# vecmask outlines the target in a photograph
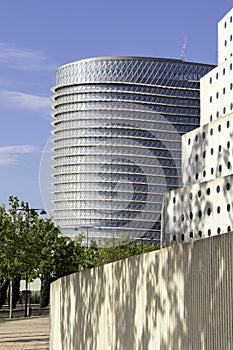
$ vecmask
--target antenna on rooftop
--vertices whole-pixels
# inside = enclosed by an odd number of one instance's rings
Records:
[[[185,34],[182,42],[181,60],[184,61],[184,53],[186,46],[186,36]]]

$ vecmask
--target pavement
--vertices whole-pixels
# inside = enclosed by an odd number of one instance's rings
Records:
[[[8,320],[4,320],[0,321],[0,350],[9,350],[7,349],[16,350],[49,350],[49,315],[45,316],[24,318]]]

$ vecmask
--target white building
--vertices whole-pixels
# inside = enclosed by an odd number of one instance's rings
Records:
[[[174,242],[183,242],[195,238],[206,237],[228,232],[233,230],[233,157],[233,56],[233,9],[218,23],[218,66],[205,75],[201,80],[200,86],[201,112],[200,127],[182,136],[182,175],[183,187],[168,193],[164,196],[164,205],[162,239],[162,245],[166,246]]]

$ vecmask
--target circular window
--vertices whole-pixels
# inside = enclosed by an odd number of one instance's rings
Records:
[[[190,232],[190,239],[194,238],[193,237],[193,232]]]
[[[208,208],[207,211],[207,215],[210,216],[211,214],[211,208]]]
[[[198,180],[198,176],[199,176],[197,172],[195,176],[196,180]]]
[[[173,197],[173,202],[175,205],[176,201],[176,197]]]
[[[223,68],[223,75],[225,75],[225,68]]]
[[[218,81],[218,73],[216,73],[216,78]]]
[[[206,133],[204,131],[202,134],[202,138],[205,139]]]
[[[218,148],[219,152],[221,152],[222,148],[222,146],[220,144]]]
[[[217,232],[219,235],[221,233],[221,229],[222,228],[218,227]]]
[[[227,231],[230,232],[231,230],[231,226],[228,226]]]
[[[210,116],[210,120],[211,122],[213,118],[211,114]]]
[[[198,192],[198,196],[200,199],[201,195],[201,190],[199,190]]]
[[[173,241],[176,241],[176,235],[173,235]]]
[[[226,108],[224,106],[223,110],[223,114],[227,113],[226,112]]]
[[[214,169],[212,167],[211,169],[211,175],[215,174],[214,173]]]
[[[226,186],[226,187],[227,192],[230,188],[230,183],[227,183]]]
[[[231,83],[230,86],[230,90],[232,90],[233,88],[233,83]]]
[[[198,154],[195,155],[195,160],[198,161]]]
[[[184,220],[184,214],[182,214],[181,219],[182,223]]]
[[[231,163],[229,161],[227,164],[227,168],[230,169],[231,167]]]
[[[198,213],[199,218],[201,218],[202,214],[202,211],[200,209]]]
[[[181,240],[184,241],[184,234],[181,234]]]
[[[219,118],[219,111],[216,112],[216,117]]]
[[[230,121],[227,121],[227,128],[231,127],[230,126]]]
[[[213,155],[214,151],[214,149],[212,147],[210,151],[211,155]]]
[[[199,237],[202,237],[202,231],[199,231],[198,233]]]
[[[219,215],[221,211],[221,207],[219,205],[217,208],[217,212]]]
[[[229,213],[230,209],[230,204],[227,204],[227,210]]]
[[[216,99],[218,99],[219,95],[218,91],[216,94]]]
[[[219,172],[222,172],[222,165],[220,163],[219,168]]]
[[[206,156],[206,151],[203,151],[202,157],[205,158]]]
[[[223,93],[225,96],[225,88],[223,88]]]
[[[220,187],[219,184],[216,188],[217,193],[221,192],[220,191]]]
[[[211,137],[213,134],[213,129],[211,127],[210,132]]]
[[[220,133],[221,129],[221,125],[218,125],[218,130]]]
[[[206,192],[208,196],[209,194],[210,196],[210,188],[207,188]]]
[[[228,141],[227,143],[227,147],[229,150],[230,146],[230,141]]]
[[[203,177],[206,177],[206,172],[207,171],[203,170]]]
[[[195,136],[195,140],[197,143],[198,139],[198,135]]]
[[[194,219],[193,218],[193,214],[194,213],[190,212],[190,220]]]
[[[225,48],[227,45],[227,40],[225,40],[224,42]]]
[[[208,236],[211,236],[211,231],[212,230],[208,229]]]

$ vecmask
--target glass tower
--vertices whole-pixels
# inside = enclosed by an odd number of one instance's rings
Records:
[[[199,79],[212,69],[213,65],[185,62],[180,60],[134,57],[104,57],[102,58],[86,59],[65,65],[58,69],[56,85],[53,89],[54,93],[53,133],[54,151],[54,218],[64,234],[72,237],[81,231],[87,234],[87,239],[110,237],[117,237],[122,234],[130,234],[132,238],[156,241],[160,239],[161,214],[163,193],[175,189],[180,185],[181,173],[181,136],[199,125],[200,106],[199,99]]]

